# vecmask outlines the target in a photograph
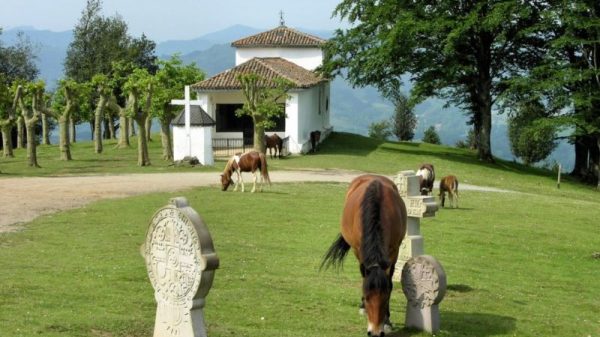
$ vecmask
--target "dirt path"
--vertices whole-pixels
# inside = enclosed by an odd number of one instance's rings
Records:
[[[27,177],[0,179],[0,233],[19,230],[21,224],[31,221],[41,215],[81,207],[91,202],[102,199],[127,197],[147,193],[176,191],[200,186],[219,185],[219,175],[216,171],[208,173],[173,173],[120,175],[53,177]],[[338,182],[349,182],[363,172],[357,172],[333,170],[308,170],[304,171],[277,171],[269,172],[272,182],[295,182],[304,181],[323,182],[327,181]],[[505,190],[467,185],[461,184],[461,191],[470,189],[497,192],[510,192]],[[250,176],[245,175],[245,179],[249,182]]]

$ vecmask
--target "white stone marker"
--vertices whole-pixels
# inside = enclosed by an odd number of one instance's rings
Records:
[[[433,196],[422,196],[420,192],[419,182],[419,178],[413,170],[399,172],[394,180],[397,186],[399,193],[406,205],[408,218],[407,221],[407,230],[406,235],[400,247],[398,259],[395,266],[395,271],[393,277],[393,281],[400,282],[404,264],[412,257],[424,254],[423,242],[423,238],[420,232],[420,218],[435,216],[438,207]]]
[[[402,270],[402,288],[407,300],[405,323],[406,327],[416,328],[431,333],[437,333],[440,329],[440,316],[438,304],[442,301],[446,290],[446,275],[441,265],[432,256],[422,255],[409,259]]]
[[[219,267],[219,260],[215,252],[210,234],[198,213],[190,207],[186,198],[180,197],[169,200],[170,204],[158,210],[151,220],[147,233],[143,250],[149,277],[155,292],[157,307],[154,337],[194,337],[207,335],[203,315],[204,299],[208,293],[213,281],[215,269]]]

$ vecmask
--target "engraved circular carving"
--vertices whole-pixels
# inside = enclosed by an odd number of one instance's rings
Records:
[[[191,303],[201,282],[203,261],[202,260],[200,242],[192,221],[178,208],[167,207],[158,211],[152,219],[146,236],[145,249],[145,257],[148,274],[155,291],[156,299],[170,304],[184,306]]]
[[[414,307],[421,308],[428,307],[439,304],[442,300],[445,294],[446,286],[446,275],[441,265],[431,256],[423,255],[409,259],[404,266],[402,272],[402,289],[410,305]]]

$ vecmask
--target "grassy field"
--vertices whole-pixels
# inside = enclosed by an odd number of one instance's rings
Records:
[[[350,255],[342,272],[318,272],[321,256],[336,236],[346,184],[277,184],[270,189],[258,194],[224,193],[215,188],[202,187],[171,194],[163,193],[118,200],[97,202],[87,207],[40,218],[26,226],[23,232],[0,235],[0,336],[151,336],[155,311],[153,294],[139,250],[152,214],[172,196],[186,196],[209,226],[221,264],[207,302],[205,313],[210,336],[363,336],[367,322],[356,312],[360,296],[360,279],[355,259]],[[448,279],[448,291],[441,305],[442,329],[438,336],[600,336],[600,284],[598,280],[600,261],[592,256],[600,251],[599,202],[597,191],[567,180],[557,191],[551,173],[503,162],[493,165],[479,163],[471,152],[450,148],[408,143],[381,143],[349,134],[334,134],[317,155],[297,156],[269,163],[273,169],[338,168],[392,174],[402,169],[413,169],[421,162],[433,162],[439,175],[455,173],[462,182],[499,187],[526,193],[492,193],[461,191],[461,209],[441,209],[435,218],[424,219],[422,227],[426,253],[435,256],[444,266]],[[405,298],[397,286],[392,297],[392,319],[396,324],[393,336],[427,336],[422,333],[403,329]],[[135,168],[123,163],[125,172],[148,172]],[[9,166],[1,165],[0,170],[9,172]]]

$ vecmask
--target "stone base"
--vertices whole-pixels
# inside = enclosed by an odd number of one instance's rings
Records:
[[[411,328],[416,328],[423,331],[426,331],[433,334],[439,332],[440,328],[440,316],[439,309],[438,305],[434,305],[429,307],[419,308],[411,305],[407,303],[405,322],[405,326]]]
[[[167,304],[158,304],[153,337],[206,337],[207,335],[202,308],[191,309],[191,310],[175,306],[171,306]]]

